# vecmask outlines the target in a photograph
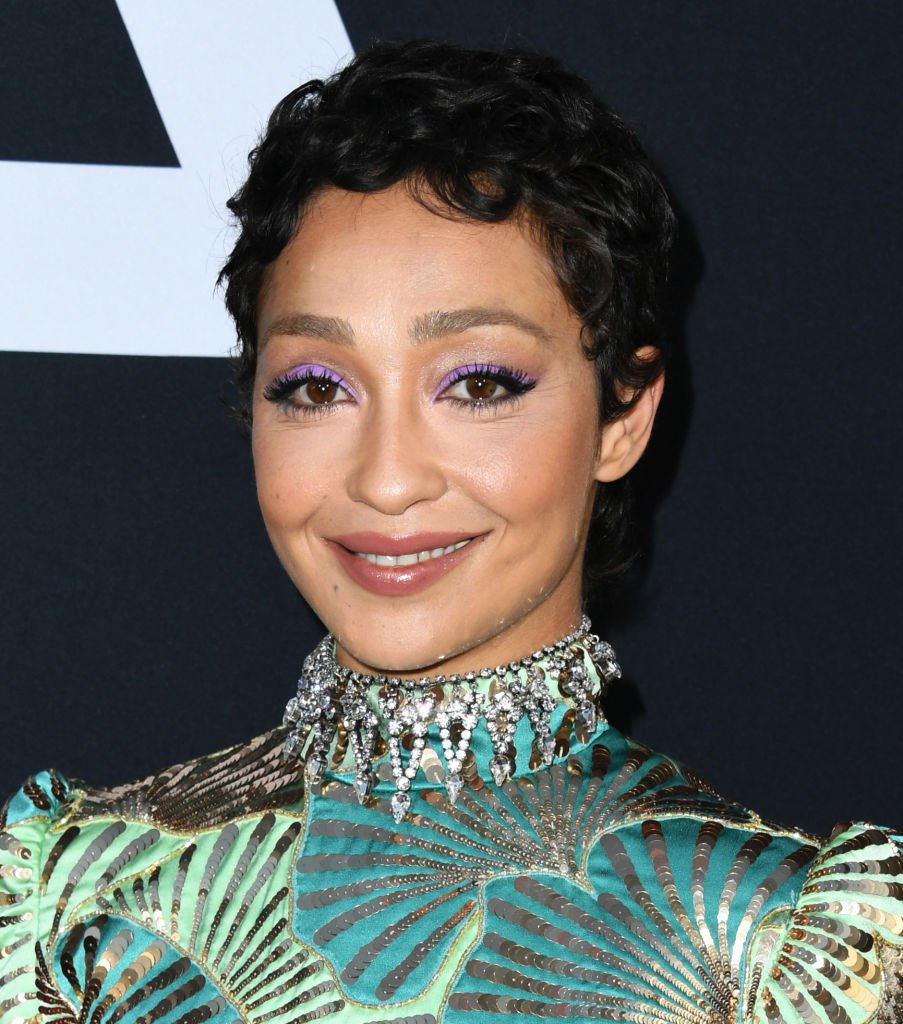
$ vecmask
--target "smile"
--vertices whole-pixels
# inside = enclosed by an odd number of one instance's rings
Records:
[[[348,577],[364,590],[376,595],[391,597],[413,596],[434,585],[463,562],[473,557],[472,552],[481,546],[474,541],[482,541],[486,535],[447,531],[443,532],[422,532],[400,537],[393,537],[372,532],[352,533],[331,537],[328,547]]]
[[[358,551],[353,553],[373,565],[386,567],[414,565],[447,555],[463,547],[473,539],[469,538],[443,547],[439,547],[398,555],[376,554]]]

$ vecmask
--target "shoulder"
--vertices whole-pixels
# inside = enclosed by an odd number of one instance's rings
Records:
[[[303,802],[303,777],[296,765],[286,764],[281,755],[285,732],[279,728],[238,745],[169,767],[140,780],[108,788],[68,779],[53,769],[30,776],[0,809],[0,904],[19,906],[35,895],[47,895],[49,878],[60,860],[68,862],[74,850],[88,849],[85,855],[92,860],[116,838],[140,834],[171,835],[176,842],[220,829],[230,822],[259,818],[261,814],[282,809],[295,814]],[[7,926],[15,915],[7,914],[0,921]]]
[[[903,1019],[903,860],[900,835],[888,829],[862,822],[840,824],[820,847],[807,870],[798,895],[791,905],[773,910],[758,922],[746,952],[750,968],[747,991],[750,1020],[872,1021],[887,1024]]]
[[[72,889],[73,879],[91,876],[101,862],[125,867],[144,847],[177,847],[207,834],[215,835],[236,822],[253,824],[263,815],[281,810],[296,817],[303,802],[303,777],[296,765],[286,764],[281,755],[284,732],[280,728],[224,750],[168,767],[139,781],[110,787],[99,787],[72,780],[53,770],[39,772],[25,781],[0,810],[0,947],[4,946],[4,932],[14,927],[21,936],[31,932],[23,926],[37,921],[39,911],[55,903],[58,888]]]
[[[903,1018],[903,839],[898,832],[866,823],[842,823],[825,839],[760,817],[753,811],[725,799],[683,764],[623,738],[620,753],[614,735],[611,766],[630,781],[612,796],[619,805],[618,820],[600,833],[587,867],[595,870],[600,903],[615,920],[632,922],[632,931],[655,924],[664,945],[677,920],[681,936],[700,952],[700,971],[726,964],[725,988],[735,987],[735,1006],[743,1022],[893,1022]]]
[[[42,916],[42,876],[48,849],[54,840],[53,833],[64,807],[68,804],[71,788],[66,779],[55,771],[45,771],[30,777],[0,810],[0,1012],[13,1007],[23,1012],[21,1019],[38,1019],[26,1012],[35,1010],[37,966],[35,948],[40,936]]]
[[[95,922],[125,920],[135,940],[153,923],[160,926],[160,900],[169,898],[168,926],[173,940],[188,935],[193,943],[203,894],[220,900],[253,868],[257,873],[255,895],[277,884],[276,869],[286,871],[299,830],[304,795],[298,769],[282,762],[283,731],[275,730],[240,745],[170,767],[141,780],[113,787],[95,787],[66,779],[56,771],[41,772],[26,781],[0,811],[0,1018],[7,1007],[15,1007],[23,1020],[37,1020],[79,1002],[78,992],[59,979],[53,958],[60,942],[87,940],[81,921],[93,914]],[[103,941],[115,943],[120,940],[112,932]]]
[[[303,779],[297,765],[287,764],[282,756],[284,730],[276,729],[229,748],[166,767],[142,779],[120,785],[102,786],[68,780],[54,769],[38,773],[31,777],[9,798],[0,813],[0,832],[29,826],[38,833],[57,827],[84,823],[92,819],[117,817],[129,820],[156,824],[169,830],[193,832],[217,826],[230,819],[297,803],[303,796]]]
[[[92,818],[113,816],[150,823],[173,832],[195,832],[217,827],[231,820],[297,804],[303,797],[303,778],[297,766],[285,762],[282,752],[285,735],[283,729],[275,729],[235,746],[166,768],[142,780],[112,787],[80,787],[67,815],[68,820],[76,823]]]

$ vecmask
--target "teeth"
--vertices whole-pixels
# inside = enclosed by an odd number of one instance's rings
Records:
[[[471,541],[466,539],[449,546],[409,553],[397,556],[372,554],[363,552],[356,552],[358,556],[375,565],[384,567],[405,566],[412,565],[445,555],[459,549]]]

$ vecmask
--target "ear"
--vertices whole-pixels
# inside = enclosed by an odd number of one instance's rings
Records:
[[[595,479],[601,482],[612,482],[626,475],[637,463],[647,446],[664,387],[664,374],[662,373],[645,388],[631,408],[618,419],[603,427],[596,462]],[[652,347],[645,347],[636,351],[639,358],[648,358],[654,354]]]

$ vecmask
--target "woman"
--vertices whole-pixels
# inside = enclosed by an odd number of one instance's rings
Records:
[[[605,556],[592,566],[611,573],[623,561],[628,475],[647,444],[663,384],[657,306],[673,230],[667,199],[635,137],[576,80],[545,58],[415,44],[373,47],[327,83],[308,83],[279,104],[232,206],[242,231],[223,273],[241,344],[238,379],[247,397],[261,510],[280,561],[331,633],[308,658],[282,727],[229,750],[165,770],[139,783],[104,790],[71,784],[52,771],[32,778],[6,807],[1,834],[0,1005],[11,1020],[457,1022],[520,1015],[637,1022],[892,1021],[899,1015],[903,908],[901,837],[870,825],[841,826],[828,842],[770,823],[723,799],[690,771],[615,732],[604,720],[603,688],[620,673],[613,652],[581,618],[584,559],[591,527]]]

